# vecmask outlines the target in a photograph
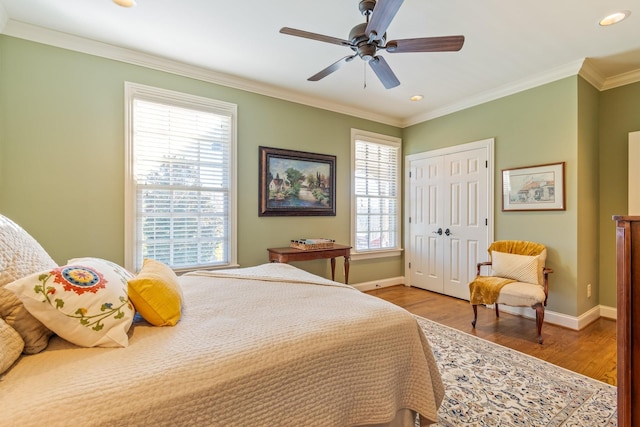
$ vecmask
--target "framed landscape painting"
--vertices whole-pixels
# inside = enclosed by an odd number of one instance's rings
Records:
[[[503,199],[502,211],[561,210],[565,210],[564,174],[565,162],[546,164],[526,167],[506,169],[502,169]]]
[[[320,154],[259,146],[259,216],[336,216],[335,198],[336,162],[336,156]]]

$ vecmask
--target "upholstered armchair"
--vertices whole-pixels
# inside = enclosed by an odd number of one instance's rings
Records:
[[[539,343],[542,344],[541,332],[544,319],[544,313],[548,295],[548,275],[554,271],[545,267],[547,252],[546,247],[542,244],[534,242],[514,240],[494,241],[488,249],[491,261],[477,264],[477,277],[469,284],[470,294],[470,302],[473,308],[474,316],[472,324],[475,329],[477,318],[477,304],[495,304],[496,317],[499,317],[498,305],[503,304],[511,306],[531,306],[536,312],[536,323]],[[481,270],[483,266],[490,267],[488,276],[481,276]]]

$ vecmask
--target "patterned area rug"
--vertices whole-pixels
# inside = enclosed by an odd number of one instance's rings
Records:
[[[416,316],[431,345],[442,375],[446,393],[439,411],[438,427],[467,425],[474,426],[586,426],[617,426],[617,412],[616,387],[595,380],[510,349]]]

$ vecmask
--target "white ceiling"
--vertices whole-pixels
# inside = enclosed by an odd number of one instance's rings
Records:
[[[121,8],[109,0],[0,0],[0,31],[4,34],[151,66],[231,86],[401,126],[414,123],[581,72],[596,87],[604,89],[640,80],[640,0],[519,0],[405,0],[388,29],[388,40],[463,34],[466,38],[462,51],[433,53],[382,53],[402,84],[387,91],[364,61],[356,59],[319,82],[308,82],[307,78],[352,52],[346,47],[280,34],[279,29],[284,26],[346,39],[351,28],[365,19],[358,10],[358,0],[255,0],[233,1],[211,0],[139,0],[134,8]],[[618,10],[632,10],[629,19],[611,27],[599,27],[596,22],[603,16]],[[412,102],[408,99],[415,94],[424,95],[424,101]]]

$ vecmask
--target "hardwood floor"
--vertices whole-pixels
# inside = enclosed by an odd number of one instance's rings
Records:
[[[473,314],[471,306],[466,301],[416,288],[398,285],[366,292],[400,306],[417,315],[544,360],[567,369],[616,386],[616,321],[601,318],[581,330],[577,331],[554,325],[545,322],[542,329],[543,345],[537,343],[535,320],[500,312],[500,318],[496,319],[495,310],[478,306],[478,320],[475,330],[471,325]]]

